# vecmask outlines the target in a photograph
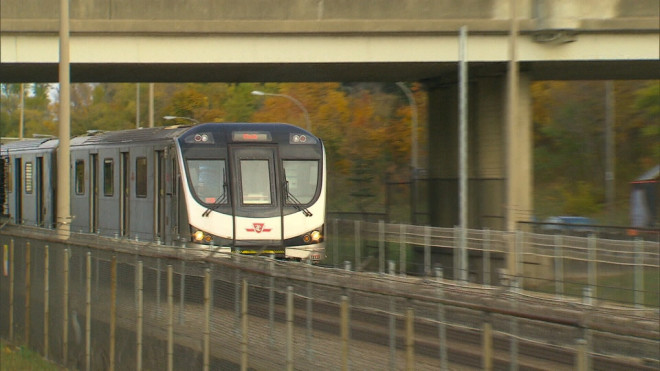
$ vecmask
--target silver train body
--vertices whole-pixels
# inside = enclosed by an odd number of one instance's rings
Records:
[[[287,124],[208,123],[186,127],[180,126],[93,133],[71,139],[70,154],[71,177],[70,184],[71,230],[127,238],[191,246],[249,254],[273,255],[282,258],[318,261],[325,257],[324,231],[326,198],[326,163],[324,147],[320,139],[297,127]],[[0,152],[3,162],[0,196],[3,214],[14,223],[56,228],[57,139],[33,139],[1,145]]]

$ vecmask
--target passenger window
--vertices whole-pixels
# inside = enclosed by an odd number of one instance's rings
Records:
[[[136,197],[147,197],[147,161],[146,157],[138,157],[136,160]]]
[[[103,184],[104,196],[113,196],[114,192],[114,168],[112,159],[104,159],[103,172],[104,182]]]
[[[76,160],[75,165],[75,191],[77,195],[83,195],[85,192],[85,167],[84,160]]]
[[[268,160],[240,160],[241,176],[242,198],[243,204],[254,204],[258,205],[271,204],[271,183],[269,169],[269,164]]]

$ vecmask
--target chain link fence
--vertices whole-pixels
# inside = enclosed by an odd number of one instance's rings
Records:
[[[87,235],[74,235],[64,243],[44,231],[5,227],[0,233],[4,261],[0,284],[0,337],[26,345],[48,358],[71,368],[83,370],[112,370],[116,369],[157,370],[307,370],[314,369],[415,370],[503,368],[568,369],[654,369],[659,367],[657,310],[599,307],[584,301],[564,302],[553,297],[534,297],[516,288],[459,284],[445,279],[453,270],[439,268],[433,259],[413,264],[415,253],[406,254],[407,271],[421,271],[430,266],[430,275],[419,277],[404,275],[390,260],[394,255],[373,258],[376,266],[385,265],[383,273],[362,272],[223,253]],[[367,266],[372,236],[398,236],[390,249],[400,248],[402,231],[406,245],[419,245],[423,256],[425,246],[443,247],[451,242],[453,233],[420,227],[351,224],[360,235],[359,265]],[[505,244],[496,233],[471,231],[471,246],[488,246],[493,257],[500,253],[505,260]],[[386,237],[375,243],[375,251],[383,251]]]

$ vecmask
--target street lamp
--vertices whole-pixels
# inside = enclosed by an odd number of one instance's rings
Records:
[[[190,121],[196,124],[200,124],[201,123],[197,120],[192,118],[187,117],[175,116],[163,116],[163,119],[168,120],[170,120],[181,119]]]
[[[288,99],[298,106],[304,114],[306,123],[306,127],[307,131],[311,132],[311,124],[308,112],[301,102],[291,96],[284,94],[267,93],[262,91],[256,90],[251,92],[252,95],[259,96],[273,96],[282,97]]]

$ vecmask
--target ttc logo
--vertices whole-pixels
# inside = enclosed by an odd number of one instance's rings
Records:
[[[271,228],[264,228],[264,223],[253,223],[253,228],[246,228],[246,231],[249,232],[255,232],[259,234],[259,233],[264,232],[270,232],[271,230]]]

